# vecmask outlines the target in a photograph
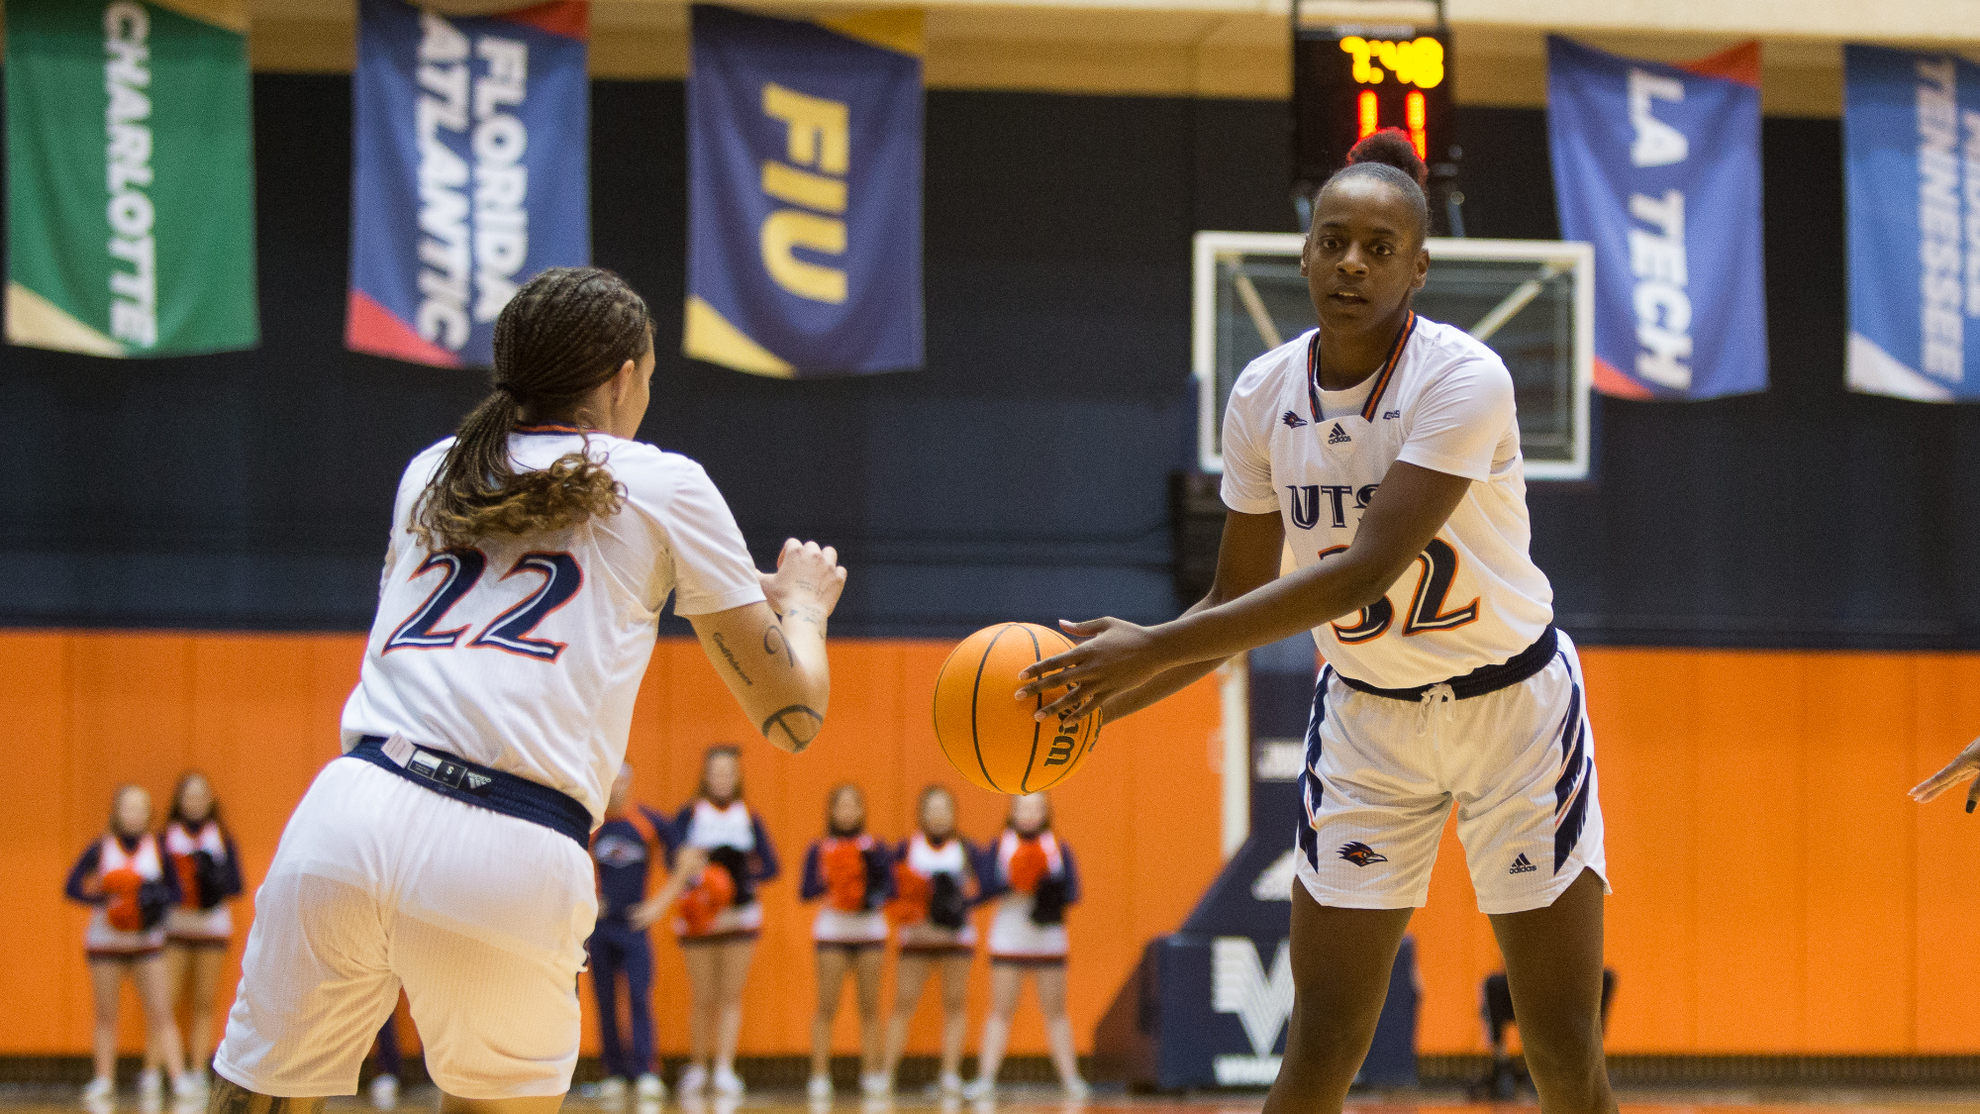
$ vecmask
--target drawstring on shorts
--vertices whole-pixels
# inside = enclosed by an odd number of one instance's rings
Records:
[[[1454,723],[1456,719],[1456,694],[1449,683],[1437,683],[1428,686],[1424,691],[1419,703],[1420,710],[1416,735],[1422,737],[1428,734],[1436,710],[1440,709],[1445,723]]]

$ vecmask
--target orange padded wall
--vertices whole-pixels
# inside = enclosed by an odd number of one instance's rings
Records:
[[[1980,1053],[1980,1012],[1956,1007],[1953,995],[1980,980],[1980,955],[1969,944],[1980,919],[1980,820],[1949,799],[1919,809],[1903,793],[1980,730],[1980,655],[1592,649],[1584,650],[1615,894],[1608,907],[1608,952],[1621,980],[1609,1041],[1616,1052]],[[180,770],[198,766],[214,779],[253,883],[262,875],[289,810],[336,747],[337,712],[355,677],[362,639],[352,635],[0,632],[0,706],[10,711],[6,805],[0,812],[0,846],[18,874],[0,893],[0,922],[10,926],[0,967],[0,1054],[87,1053],[91,1011],[80,942],[84,911],[58,898],[69,863],[102,828],[112,787],[135,780],[162,799]],[[855,780],[868,790],[874,831],[895,837],[909,828],[914,793],[933,780],[958,789],[965,832],[984,839],[1002,822],[1002,799],[966,788],[943,761],[929,730],[930,687],[946,643],[840,640],[832,648],[835,689],[828,728],[804,756],[786,757],[756,740],[691,641],[662,642],[641,691],[630,744],[638,799],[671,812],[693,791],[702,748],[717,741],[744,741],[746,785],[785,861],[786,877],[764,889],[768,920],[746,1003],[745,1054],[804,1052],[813,1000],[808,908],[796,902],[797,874],[833,783]],[[1217,694],[1207,682],[1154,710],[1108,727],[1090,764],[1056,797],[1060,831],[1080,856],[1087,900],[1072,911],[1071,1003],[1082,1047],[1148,939],[1177,925],[1218,869]],[[1415,918],[1424,991],[1420,1046],[1428,1053],[1482,1049],[1476,986],[1498,961],[1488,922],[1475,911],[1460,849],[1447,831],[1428,907]],[[657,1009],[662,1050],[684,1051],[686,986],[677,947],[657,933]],[[1042,1051],[1042,1030],[1030,1005],[1022,1009],[1013,1051]],[[933,1000],[917,1015],[912,1051],[935,1049]],[[126,992],[125,1046],[139,1047],[136,1003]],[[841,1051],[856,1047],[849,1000],[837,1031]],[[979,963],[972,1011],[979,1020],[987,979]]]

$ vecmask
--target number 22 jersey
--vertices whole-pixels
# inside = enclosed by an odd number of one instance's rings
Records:
[[[697,462],[643,443],[561,426],[532,426],[511,434],[510,449],[517,471],[542,468],[582,447],[606,466],[626,494],[621,511],[551,534],[487,536],[470,546],[432,554],[411,531],[412,514],[453,440],[443,440],[413,458],[400,482],[377,612],[356,688],[343,709],[342,736],[347,751],[364,735],[394,735],[554,788],[587,806],[597,823],[626,748],[634,700],[654,646],[660,609],[672,593],[675,612],[683,617],[715,613],[765,599],[755,567],[726,502]]]
[[[1384,365],[1349,391],[1322,392],[1317,377],[1317,329],[1254,359],[1235,383],[1223,423],[1223,501],[1240,514],[1280,513],[1297,567],[1307,568],[1347,550],[1363,513],[1392,465],[1399,461],[1474,481],[1443,528],[1376,605],[1313,629],[1323,656],[1343,675],[1382,688],[1409,688],[1448,680],[1483,666],[1501,664],[1537,640],[1552,620],[1552,585],[1529,557],[1530,530],[1511,376],[1496,353],[1461,330],[1411,314]]]

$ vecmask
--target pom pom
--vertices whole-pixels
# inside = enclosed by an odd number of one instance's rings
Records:
[[[848,912],[860,912],[866,909],[866,868],[865,857],[856,840],[834,840],[821,856],[821,865],[829,901],[833,908]]]
[[[1049,858],[1036,839],[1024,839],[1012,854],[1008,868],[1009,880],[1013,891],[1028,894],[1034,892],[1040,881],[1050,872]]]
[[[730,872],[720,864],[710,863],[704,868],[699,880],[678,899],[676,909],[685,935],[693,936],[704,935],[710,931],[718,914],[733,903],[736,891],[734,880]]]
[[[895,926],[918,924],[928,921],[933,890],[929,880],[911,869],[903,860],[894,865],[895,897],[886,904],[886,917]]]
[[[1399,128],[1392,127],[1379,130],[1363,138],[1351,149],[1347,158],[1347,165],[1369,162],[1389,165],[1409,175],[1422,187],[1427,186],[1428,170],[1423,160],[1417,155],[1414,145],[1406,132]]]
[[[121,932],[139,932],[146,927],[139,896],[144,879],[133,869],[124,868],[103,873],[100,886],[108,899],[106,914],[111,927]]]

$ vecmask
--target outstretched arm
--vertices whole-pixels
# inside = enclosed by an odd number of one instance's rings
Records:
[[[1220,661],[1240,652],[1276,641],[1372,604],[1382,596],[1443,526],[1468,490],[1472,480],[1398,461],[1390,468],[1361,521],[1352,545],[1337,557],[1268,582],[1238,598],[1153,627],[1141,627],[1111,617],[1064,625],[1070,633],[1090,637],[1076,648],[1026,667],[1018,698],[1029,699],[1044,689],[1071,683],[1078,687],[1042,708],[1036,715],[1078,718],[1178,666]]]
[[[1932,776],[1910,790],[1909,795],[1920,803],[1928,802],[1964,780],[1980,772],[1980,738],[1966,747],[1948,764]],[[1980,802],[1980,778],[1976,778],[1967,795],[1965,812],[1972,813]]]
[[[801,751],[815,738],[824,721],[830,689],[825,626],[845,584],[846,570],[837,564],[835,549],[793,539],[786,541],[775,574],[760,574],[767,601],[689,618],[707,656],[746,714],[770,743],[793,754]]]

